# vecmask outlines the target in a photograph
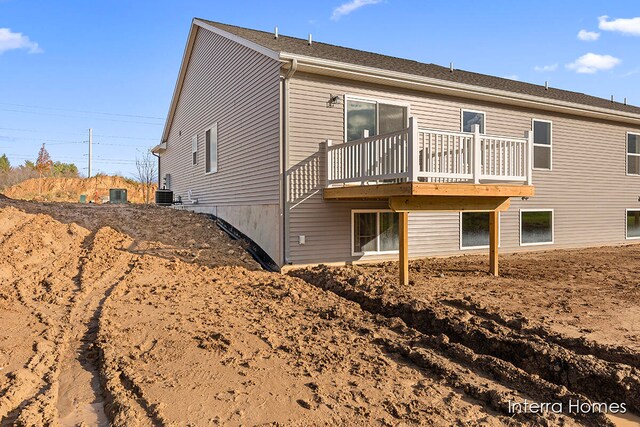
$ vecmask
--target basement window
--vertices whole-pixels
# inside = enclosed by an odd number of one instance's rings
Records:
[[[198,140],[197,139],[197,135],[193,135],[191,140],[192,144],[192,164],[195,165],[197,164],[197,144]]]
[[[365,132],[370,136],[395,132],[404,129],[408,127],[408,107],[387,102],[380,102],[373,100],[368,100],[346,97],[345,122],[345,133],[347,142],[364,138]]]
[[[462,132],[466,132],[470,133],[473,132],[473,125],[480,125],[480,133],[483,134],[485,133],[485,112],[466,110],[461,110],[461,126]]]
[[[460,249],[475,249],[488,248],[490,244],[490,212],[460,212]],[[500,213],[499,215],[499,222],[500,220]]]
[[[626,239],[640,239],[640,210],[634,209],[627,209],[626,214]]]
[[[352,213],[352,256],[362,255],[388,253],[397,253],[399,246],[399,214],[390,211],[354,210]]]
[[[553,210],[520,210],[520,245],[523,246],[531,245],[554,244],[554,227]]]
[[[218,168],[218,140],[217,123],[215,123],[205,131],[205,173],[213,173],[217,172]]]
[[[532,120],[533,134],[533,169],[552,170],[552,122],[543,120]]]
[[[632,175],[640,175],[640,134],[627,133],[627,174]]]

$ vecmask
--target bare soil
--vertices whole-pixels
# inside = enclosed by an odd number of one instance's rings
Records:
[[[547,284],[537,275],[541,264],[554,268],[552,255],[539,254],[535,263],[523,256],[503,257],[504,278],[485,276],[482,256],[421,261],[412,265],[414,282],[409,290],[395,287],[396,266],[391,263],[373,267],[306,269],[287,275],[262,271],[238,241],[231,240],[209,217],[168,208],[27,202],[0,198],[0,404],[0,425],[368,425],[483,425],[613,425],[601,414],[510,414],[507,408],[510,401],[621,400],[638,412],[638,308],[637,247],[609,248],[608,264],[589,261],[587,251],[558,251],[573,260]],[[617,285],[597,291],[595,300],[585,295],[595,289],[594,276],[580,276],[569,266],[596,263],[591,272]],[[586,291],[566,293],[561,279],[575,273],[573,288]],[[543,293],[546,302],[527,295],[525,283]],[[566,306],[581,318],[555,312]],[[603,267],[617,265],[622,258],[628,262],[621,270]],[[618,315],[607,327],[606,315]],[[593,303],[592,314],[588,314],[585,303]]]

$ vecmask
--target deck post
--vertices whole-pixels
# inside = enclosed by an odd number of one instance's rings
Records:
[[[533,131],[525,131],[523,136],[527,139],[526,156],[526,165],[527,181],[527,185],[532,185],[533,165]]]
[[[481,170],[482,166],[481,161],[481,146],[480,125],[476,124],[472,125],[473,141],[473,176],[474,184],[479,184],[480,182]]]
[[[409,284],[408,252],[408,246],[409,242],[408,235],[408,218],[409,212],[404,211],[402,212],[398,212],[399,218],[399,278],[400,286],[408,286]]]
[[[326,141],[326,153],[325,151],[326,157],[326,162],[325,162],[327,170],[326,171],[326,182],[325,186],[328,187],[330,186],[330,181],[332,177],[332,166],[330,148],[332,145],[332,140],[328,139]]]
[[[407,162],[408,182],[418,182],[419,160],[418,133],[418,122],[416,117],[410,117],[409,120],[408,141],[407,154]]]
[[[490,212],[490,228],[489,232],[490,236],[490,274],[497,276],[499,275],[498,260],[499,231],[499,210],[494,210]]]

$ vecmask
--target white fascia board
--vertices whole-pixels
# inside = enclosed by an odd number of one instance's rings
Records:
[[[499,103],[539,109],[626,123],[640,125],[640,114],[611,110],[598,107],[558,100],[553,100],[536,96],[489,88],[399,72],[300,55],[282,52],[279,57],[283,60],[297,59],[299,71],[321,74],[341,75],[347,78],[379,82],[386,85],[405,87],[428,92],[432,92]]]
[[[155,154],[162,152],[166,150],[166,142],[163,142],[153,147],[151,150],[152,153],[157,153]]]

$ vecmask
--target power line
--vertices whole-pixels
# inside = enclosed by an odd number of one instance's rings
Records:
[[[121,120],[113,119],[99,118],[83,116],[77,116],[61,114],[49,113],[30,111],[17,110],[0,108],[0,111],[4,111],[18,113],[33,114],[38,115],[53,116],[73,118],[79,118],[86,119],[107,121],[114,122],[128,123],[137,124],[157,126],[162,126],[162,123],[156,123],[144,122]]]
[[[16,104],[10,103],[0,102],[0,105],[5,105],[19,107],[31,108],[40,109],[44,109],[57,111],[76,112],[82,113],[97,114],[113,116],[128,117],[150,119],[163,120],[166,118],[160,117],[149,116],[128,114],[117,113],[103,112],[83,110],[67,109],[52,107],[38,106],[22,104]]]
[[[86,131],[82,132],[72,132],[50,131],[44,131],[31,129],[17,128],[12,128],[0,127],[0,130],[5,130],[25,132],[39,133],[54,134],[82,135],[86,135]],[[107,135],[93,134],[96,136],[106,138],[124,139],[133,140],[141,140],[158,141],[159,138],[143,138],[127,136],[111,135]]]

